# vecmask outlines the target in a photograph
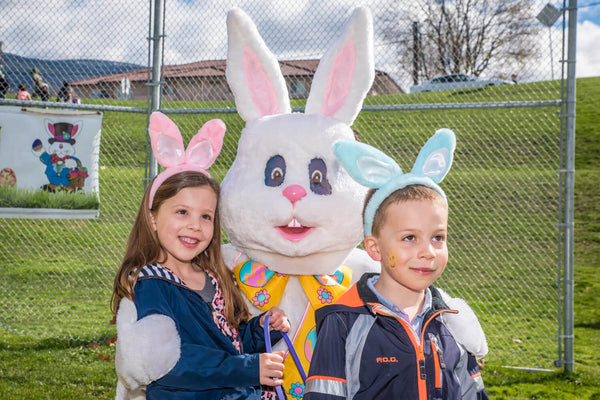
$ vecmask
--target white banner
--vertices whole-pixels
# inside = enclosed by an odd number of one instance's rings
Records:
[[[11,186],[23,189],[41,189],[50,191],[63,190],[81,190],[87,193],[98,193],[98,167],[102,114],[94,112],[88,113],[66,110],[27,109],[13,106],[0,106],[0,186]]]

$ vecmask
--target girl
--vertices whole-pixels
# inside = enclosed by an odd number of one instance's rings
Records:
[[[25,84],[22,83],[18,85],[18,90],[16,99],[19,100],[32,100],[32,98],[30,94],[27,90],[27,88]]]
[[[219,184],[205,172],[219,153],[225,128],[220,120],[209,121],[192,140],[188,149],[184,153],[181,137],[176,126],[164,114],[152,113],[149,130],[155,155],[161,164],[169,167],[155,178],[145,194],[129,237],[124,259],[115,279],[111,307],[117,323],[118,347],[132,340],[143,340],[143,336],[160,335],[156,329],[134,330],[122,323],[121,308],[128,308],[127,300],[132,300],[137,311],[137,323],[159,316],[173,321],[180,339],[179,356],[175,364],[160,378],[149,383],[146,389],[146,399],[258,399],[261,395],[260,384],[277,385],[282,384],[283,353],[266,353],[262,327],[266,313],[271,315],[269,324],[271,329],[287,332],[290,324],[281,310],[274,308],[262,315],[249,320],[249,312],[235,284],[232,274],[222,261],[219,215],[218,210]],[[120,377],[116,398],[129,398],[127,391],[136,390],[122,364],[132,360],[121,360],[117,354],[117,371]],[[151,359],[160,349],[150,348],[139,359]],[[155,368],[143,364],[141,368]],[[273,334],[273,341],[280,339]]]

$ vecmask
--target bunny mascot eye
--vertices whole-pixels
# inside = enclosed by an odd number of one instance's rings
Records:
[[[309,165],[310,187],[312,192],[316,194],[323,195],[332,195],[332,189],[330,184],[327,179],[327,166],[322,159],[314,158],[316,159],[311,160]]]
[[[267,163],[265,170],[265,185],[269,186],[274,187],[280,186],[283,182],[285,177],[286,167],[285,161],[282,156],[277,155],[270,158]]]

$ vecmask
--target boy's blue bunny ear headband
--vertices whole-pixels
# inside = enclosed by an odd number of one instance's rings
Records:
[[[369,201],[365,210],[365,236],[372,236],[372,226],[375,213],[383,201],[395,191],[410,185],[422,185],[435,190],[447,201],[444,191],[438,186],[450,169],[453,159],[456,142],[455,134],[450,129],[441,129],[430,138],[421,150],[410,173],[403,174],[402,170],[394,160],[379,150],[366,144],[354,141],[337,141],[334,145],[334,153],[342,165],[355,180],[364,186],[377,189]]]

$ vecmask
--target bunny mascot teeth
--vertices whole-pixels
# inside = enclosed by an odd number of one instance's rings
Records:
[[[239,140],[236,158],[221,185],[221,223],[232,243],[223,247],[224,261],[231,267],[254,315],[276,305],[285,311],[291,323],[291,336],[304,368],[307,372],[315,341],[314,310],[333,302],[365,272],[380,270],[364,251],[355,248],[363,237],[361,213],[366,189],[352,179],[335,158],[332,145],[339,140],[355,141],[351,127],[374,80],[373,40],[371,14],[366,8],[356,8],[341,36],[323,56],[314,77],[304,113],[292,113],[285,81],[276,58],[267,48],[251,19],[240,9],[230,11],[227,18],[228,40],[227,79],[233,93],[239,114],[246,123]],[[300,399],[303,394],[304,384],[292,358],[288,356],[285,361],[284,388],[288,398]],[[282,340],[273,349],[287,350]]]

